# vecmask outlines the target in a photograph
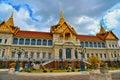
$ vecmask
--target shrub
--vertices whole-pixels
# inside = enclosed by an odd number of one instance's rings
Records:
[[[44,73],[48,72],[46,71],[48,70],[43,70]]]
[[[93,56],[89,57],[88,61],[91,65],[93,69],[98,69],[98,63],[100,66],[101,62],[101,61],[99,57],[97,56]]]
[[[15,67],[16,66],[16,62],[12,62],[11,64],[10,62],[10,67]]]
[[[74,68],[73,70],[72,68],[72,72],[75,72]]]

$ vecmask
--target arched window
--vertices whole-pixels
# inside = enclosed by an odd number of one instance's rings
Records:
[[[43,44],[42,42],[43,45],[47,45],[47,40],[43,40]]]
[[[84,47],[84,42],[80,42],[81,46]]]
[[[75,52],[75,58],[78,59],[78,54],[76,49]]]
[[[62,49],[59,49],[59,59],[62,59],[62,55],[63,57],[62,53]]]
[[[52,44],[52,40],[48,40],[48,46],[51,46]]]
[[[17,44],[18,42],[18,38],[14,38],[13,40],[13,44]]]
[[[85,42],[85,47],[88,47],[88,42]]]
[[[24,44],[24,40],[25,39],[21,38],[20,37],[19,44]]]
[[[94,47],[97,47],[97,43],[95,41],[94,43]]]
[[[35,45],[36,44],[36,40],[34,39],[31,40],[31,45]]]
[[[71,58],[71,49],[70,48],[66,48],[66,58]]]
[[[41,45],[41,40],[39,38],[37,41],[37,45]]]
[[[90,47],[93,47],[93,45],[91,41],[90,43]]]
[[[101,47],[101,45],[102,44],[98,43],[98,47]]]
[[[102,47],[105,48],[105,43],[102,43]]]
[[[26,39],[25,41],[25,45],[29,45],[30,43],[30,39]]]

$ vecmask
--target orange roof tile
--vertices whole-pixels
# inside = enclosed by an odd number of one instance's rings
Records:
[[[83,35],[78,35],[75,37],[81,41],[90,41],[95,42],[93,41],[98,42],[105,42],[96,36]]]
[[[25,31],[21,30],[17,32],[14,36],[14,37],[18,37],[22,38],[20,37],[25,38],[34,38],[47,39],[52,39],[52,36],[50,32],[43,32],[29,31]]]

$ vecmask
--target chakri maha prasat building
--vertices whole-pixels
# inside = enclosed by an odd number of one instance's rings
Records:
[[[115,63],[120,60],[120,48],[118,42],[119,40],[117,36],[110,30],[111,31],[106,31],[103,27],[101,23],[100,25],[100,29],[98,33],[96,33],[96,36],[85,35],[83,34],[79,34],[75,31],[74,27],[70,26],[66,20],[65,19],[62,10],[60,13],[60,18],[57,24],[50,26],[50,32],[46,32],[30,31],[21,30],[20,27],[14,25],[14,19],[13,21],[14,16],[13,15],[13,11],[12,13],[8,20],[0,22],[0,66],[3,66],[5,63],[8,68],[11,62],[18,61],[18,60],[24,64],[28,63],[29,61],[44,65],[49,68],[56,68],[70,66],[73,68],[79,68],[82,60],[87,64],[87,59],[91,56],[96,55],[94,56],[99,56],[101,60],[107,62],[109,66]],[[19,59],[18,57],[19,55]]]

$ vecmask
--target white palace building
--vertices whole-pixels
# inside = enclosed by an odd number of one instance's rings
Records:
[[[13,11],[12,13],[8,20],[0,22],[0,66],[3,66],[3,63],[6,61],[7,68],[11,62],[18,61],[18,54],[20,54],[19,57],[19,61],[23,62],[23,64],[28,62],[30,59],[30,62],[41,63],[45,65],[46,67],[51,68],[49,67],[56,68],[60,67],[61,63],[64,67],[71,63],[71,67],[75,68],[80,67],[81,58],[82,59],[84,59],[84,61],[88,61],[86,60],[91,56],[96,55],[94,56],[99,56],[102,61],[108,62],[109,65],[111,65],[117,61],[120,61],[120,48],[118,42],[119,40],[117,36],[110,30],[111,31],[106,31],[103,27],[101,23],[100,26],[100,30],[97,34],[96,32],[96,36],[85,35],[83,34],[78,34],[74,29],[65,19],[62,10],[60,13],[60,18],[57,24],[55,25],[50,26],[50,32],[46,32],[30,31],[21,30],[20,27],[14,25],[14,19],[13,21],[14,16],[13,15]],[[84,56],[83,57],[80,53],[82,52]]]

